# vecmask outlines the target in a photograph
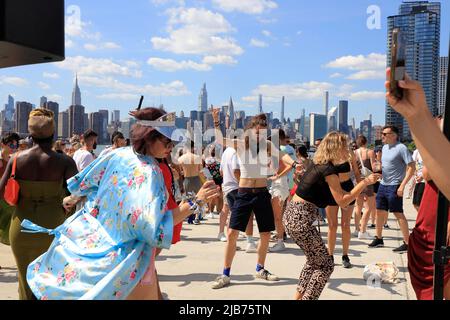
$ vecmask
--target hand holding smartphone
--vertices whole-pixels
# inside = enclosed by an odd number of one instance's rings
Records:
[[[406,71],[405,66],[406,54],[405,49],[405,43],[402,32],[398,27],[393,30],[392,37],[391,62],[390,88],[390,94],[401,100],[404,94],[403,89],[399,87],[398,82],[405,79],[405,75]]]

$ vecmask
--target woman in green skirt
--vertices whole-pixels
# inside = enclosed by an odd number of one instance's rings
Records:
[[[25,219],[45,228],[54,229],[63,223],[66,218],[66,213],[62,205],[62,201],[66,193],[63,183],[78,173],[75,162],[68,156],[56,153],[52,149],[55,125],[52,111],[45,109],[35,109],[29,115],[28,128],[34,143],[33,147],[12,157],[0,182],[0,192],[3,193],[8,180],[11,174],[14,157],[18,157],[15,177],[20,186],[19,199],[13,214],[9,234],[9,239],[18,269],[19,285],[19,299],[24,300],[35,299],[26,281],[27,268],[29,264],[41,255],[46,252],[53,240],[53,236],[41,234],[22,233],[21,223]]]

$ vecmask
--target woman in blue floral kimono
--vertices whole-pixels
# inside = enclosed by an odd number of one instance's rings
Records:
[[[166,158],[171,151],[173,144],[169,137],[176,128],[174,123],[160,122],[166,113],[160,109],[149,108],[133,112],[138,121],[132,130],[132,147],[119,149],[95,161],[83,171],[68,181],[68,188],[73,197],[87,197],[84,207],[59,227],[53,230],[44,229],[27,220],[22,223],[25,232],[46,232],[56,237],[48,251],[29,265],[27,275],[28,284],[36,297],[43,300],[48,299],[97,299],[106,300],[127,298],[139,284],[148,270],[154,263],[154,252],[156,248],[170,248],[172,237],[173,224],[180,222],[192,213],[164,211],[167,200],[167,193],[159,165],[155,158]],[[218,192],[211,184],[202,195],[205,200]],[[74,204],[65,202],[66,208]]]

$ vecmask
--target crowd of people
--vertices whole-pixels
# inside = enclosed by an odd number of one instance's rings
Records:
[[[408,120],[418,148],[413,155],[399,140],[398,127],[386,126],[382,132],[383,148],[369,149],[367,138],[361,135],[353,142],[344,133],[332,132],[314,142],[314,155],[303,145],[291,144],[284,130],[273,130],[268,137],[268,121],[264,114],[253,117],[242,136],[233,135],[222,138],[219,110],[212,110],[216,136],[213,145],[202,147],[187,139],[182,143],[172,140],[176,129],[174,115],[153,107],[130,112],[137,122],[132,128],[130,142],[119,132],[112,133],[111,145],[96,156],[98,134],[89,129],[82,135],[54,142],[55,125],[51,111],[39,108],[32,111],[28,123],[30,137],[22,139],[15,133],[6,135],[1,142],[0,195],[9,189],[9,180],[14,179],[20,187],[18,202],[12,204],[0,199],[0,241],[11,246],[18,269],[20,299],[162,299],[155,259],[163,250],[180,241],[183,222],[200,226],[205,219],[220,218],[217,240],[225,243],[222,272],[211,285],[212,289],[220,289],[231,284],[231,270],[240,233],[244,233],[247,239],[246,253],[257,253],[254,278],[272,282],[280,279],[266,267],[267,253],[284,251],[289,236],[307,256],[295,293],[296,300],[318,300],[335,267],[334,256],[338,225],[342,232],[342,268],[352,268],[349,250],[352,236],[367,241],[368,249],[383,247],[383,229],[387,228],[388,213],[394,213],[403,236],[403,244],[393,252],[408,252],[408,264],[412,284],[419,299],[432,299],[434,234],[439,189],[449,197],[448,178],[450,171],[447,159],[450,147],[439,129],[443,119],[433,120],[426,106],[425,94],[417,82],[407,79],[399,84],[405,91],[405,98],[401,102],[387,94],[390,104]],[[416,225],[411,234],[404,212],[403,201],[406,188],[411,179],[415,182],[413,202],[418,214]],[[450,299],[450,266],[446,268],[445,298]],[[327,240],[321,237],[320,225],[328,224]],[[259,242],[254,235],[254,219],[259,230]],[[376,228],[376,234],[372,235],[369,230]],[[429,126],[425,130],[420,121]]]

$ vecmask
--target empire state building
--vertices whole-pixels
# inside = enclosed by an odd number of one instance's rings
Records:
[[[78,85],[78,79],[76,75],[75,87],[74,85],[74,87],[72,95],[72,104],[70,105],[77,106],[81,106],[81,93],[80,89]]]

